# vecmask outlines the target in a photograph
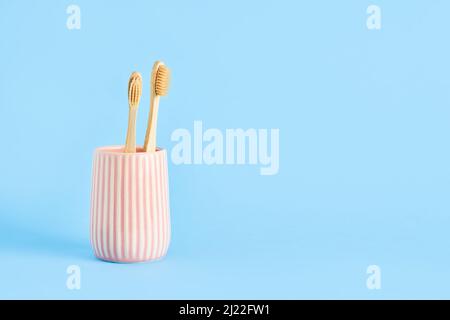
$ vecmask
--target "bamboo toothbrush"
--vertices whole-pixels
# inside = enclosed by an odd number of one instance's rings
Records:
[[[128,84],[128,97],[129,109],[128,126],[126,140],[125,149],[125,153],[136,153],[136,122],[137,112],[142,92],[142,79],[141,74],[137,72],[133,72],[130,77]]]
[[[144,152],[156,152],[156,136],[157,120],[160,96],[166,96],[168,93],[170,77],[170,71],[162,61],[156,61],[153,67],[151,79],[151,89],[150,106],[150,110],[148,122],[144,144]]]

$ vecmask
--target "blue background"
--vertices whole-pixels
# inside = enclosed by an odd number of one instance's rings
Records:
[[[448,42],[450,5],[448,1],[195,1],[0,1],[0,168],[0,298],[147,298],[151,299],[244,298],[290,299],[311,298],[450,298],[450,197],[450,108],[450,46]],[[169,164],[173,236],[169,255],[160,262],[128,265],[106,263],[95,259],[89,245],[89,203],[92,153],[95,147],[124,143],[127,123],[127,80],[132,70],[142,71],[146,84],[154,61],[161,58],[172,68],[173,76],[169,97],[162,99],[159,117],[159,144],[170,150],[174,145],[169,136],[177,127],[192,130],[194,120],[202,120],[205,128],[280,128],[280,170],[277,176],[261,176],[256,166],[202,166]],[[371,3],[382,7],[382,30],[376,31],[366,29],[366,9]],[[66,7],[73,3],[81,7],[81,30],[66,29]],[[381,290],[366,289],[366,268],[373,264],[381,266]],[[66,289],[66,267],[75,264],[81,267],[81,290]],[[144,137],[149,98],[146,86],[139,113],[138,137]]]

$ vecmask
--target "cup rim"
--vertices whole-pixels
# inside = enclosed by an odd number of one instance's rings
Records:
[[[124,145],[112,145],[110,146],[106,146],[98,147],[95,149],[95,153],[108,154],[118,155],[129,156],[146,156],[153,155],[161,153],[165,153],[166,149],[159,147],[156,148],[156,152],[153,153],[149,152],[144,152],[142,146],[136,146],[137,153],[127,153],[123,152],[123,151],[125,147]]]

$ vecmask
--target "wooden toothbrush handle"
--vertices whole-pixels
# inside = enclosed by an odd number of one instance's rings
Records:
[[[136,151],[136,122],[137,108],[129,108],[128,126],[126,140],[125,149],[125,153],[135,153]]]
[[[156,150],[156,136],[157,122],[159,103],[159,96],[155,95],[155,96],[151,98],[151,103],[149,116],[144,145],[144,152],[155,152]]]

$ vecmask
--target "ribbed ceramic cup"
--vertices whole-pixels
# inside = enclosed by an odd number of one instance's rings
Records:
[[[168,249],[171,234],[169,205],[168,182],[167,155],[166,150],[160,149],[153,153],[145,153],[140,149],[135,153],[123,153],[124,146],[113,146],[97,148],[94,154],[91,202],[91,242],[96,256],[103,260],[126,263],[160,259],[165,255]]]

